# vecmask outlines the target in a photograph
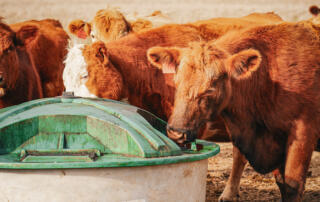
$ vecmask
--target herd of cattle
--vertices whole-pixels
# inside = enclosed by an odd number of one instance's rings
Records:
[[[105,98],[117,100],[126,100],[131,104],[147,110],[168,121],[167,134],[180,145],[198,138],[210,140],[215,139],[230,139],[234,145],[232,171],[225,189],[220,197],[220,201],[232,200],[238,195],[240,179],[247,161],[260,173],[273,172],[280,191],[283,201],[301,201],[308,169],[312,153],[317,147],[320,131],[320,27],[319,8],[313,5],[309,10],[314,16],[308,20],[297,22],[285,22],[276,13],[255,13],[239,18],[217,18],[185,24],[173,24],[158,10],[145,19],[129,21],[116,9],[105,9],[98,11],[92,22],[77,20],[71,22],[68,27],[71,37],[89,38],[93,43],[68,45],[70,38],[59,22],[53,19],[33,20],[9,25],[0,20],[0,109],[38,98],[60,96],[63,91],[73,91],[76,96]],[[152,23],[153,18],[160,19],[160,23]]]

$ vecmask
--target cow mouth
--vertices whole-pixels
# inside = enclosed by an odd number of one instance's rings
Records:
[[[186,129],[180,129],[174,128],[168,125],[167,127],[167,131],[168,137],[178,144],[181,145],[182,145],[195,141],[195,140],[197,136],[197,132],[196,130]]]

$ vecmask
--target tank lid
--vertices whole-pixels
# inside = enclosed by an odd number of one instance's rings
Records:
[[[111,100],[103,99],[76,98],[72,97],[59,97],[36,100],[0,110],[0,168],[22,168],[26,169],[104,167],[135,166],[163,164],[204,159],[219,153],[219,148],[216,144],[203,141],[197,141],[203,146],[201,150],[183,150],[166,136],[166,122],[146,111],[128,104]]]

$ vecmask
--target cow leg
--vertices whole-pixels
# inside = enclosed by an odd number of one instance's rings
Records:
[[[286,160],[284,171],[284,182],[282,186],[284,190],[282,196],[282,202],[298,202],[302,201],[302,197],[306,178],[313,151],[316,145],[317,141],[316,131],[311,130],[315,128],[301,121],[297,121],[295,129],[293,132],[288,138]]]
[[[307,145],[302,145],[299,143],[295,143],[294,145],[290,146],[288,156],[287,154],[287,159],[285,171],[284,184],[282,184],[283,188],[282,199],[283,202],[298,202],[302,201],[302,194],[303,194],[306,177],[312,154],[312,148],[311,152],[308,148],[302,149],[301,145],[308,147]],[[302,152],[305,150],[307,152]]]
[[[239,197],[239,190],[240,180],[245,166],[247,162],[246,158],[240,152],[234,145],[233,148],[233,161],[232,170],[230,175],[226,186],[222,194],[219,198],[219,200],[220,202],[227,201],[234,201],[232,200],[236,197]]]

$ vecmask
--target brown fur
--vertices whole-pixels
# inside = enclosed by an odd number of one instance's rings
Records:
[[[128,36],[106,44],[106,52],[103,58],[108,58],[108,64],[112,64],[122,76],[124,90],[118,91],[118,95],[127,95],[130,103],[147,110],[166,120],[170,117],[173,105],[175,87],[172,86],[172,75],[166,75],[149,63],[146,54],[147,50],[153,46],[173,46],[186,47],[190,41],[197,41],[201,40],[214,39],[232,29],[241,29],[245,24],[243,21],[242,26],[235,26],[238,22],[242,22],[242,18],[237,19],[232,19],[233,23],[229,22],[224,28],[222,24],[214,26],[217,22],[215,20],[183,25],[168,25],[138,33],[129,35]],[[95,72],[95,76],[89,76],[88,81],[86,84],[91,93],[97,94],[108,93],[108,89],[112,89],[112,85],[115,89],[119,88],[121,80],[115,80],[115,83],[111,82],[108,83],[108,88],[104,87],[106,82],[100,84],[99,80],[108,81],[113,79],[106,73],[105,69],[98,66],[89,65],[88,72]],[[215,132],[222,132],[224,137],[228,137],[225,133],[224,125],[219,121],[214,124],[220,127],[220,131]],[[98,60],[92,53],[93,57],[86,57],[86,63],[94,63],[89,60]],[[244,20],[250,27],[252,23]],[[89,45],[84,49],[90,49]],[[118,100],[124,98],[119,96]],[[206,29],[202,28],[207,24]],[[221,28],[220,33],[217,29]],[[270,16],[267,13],[266,17]],[[124,93],[128,91],[128,94]]]
[[[282,23],[284,24],[257,27],[241,32],[230,32],[214,42],[194,44],[188,49],[176,49],[174,55],[179,52],[180,64],[177,68],[175,83],[177,88],[174,109],[169,121],[169,135],[180,141],[186,137],[178,131],[192,132],[197,130],[201,124],[214,119],[217,115],[221,114],[226,124],[234,144],[258,172],[265,173],[278,169],[276,179],[280,189],[283,201],[301,201],[306,177],[312,153],[315,148],[319,137],[320,111],[320,76],[320,42],[319,37],[310,24],[302,23]],[[162,51],[170,52],[170,48]],[[175,61],[174,57],[171,61]]]
[[[135,21],[130,21],[131,32],[138,32],[148,29],[152,28],[153,26],[151,21],[139,18]]]
[[[103,42],[92,43],[92,46],[86,46],[83,51],[83,56],[87,62],[88,68],[88,74],[89,78],[87,85],[90,91],[97,96],[110,99],[119,100],[126,96],[126,92],[124,86],[122,76],[109,60],[106,47]],[[96,88],[92,88],[92,87],[96,81],[100,85]],[[101,74],[105,75],[103,77],[99,76]],[[96,58],[96,60],[92,60],[91,58]],[[109,85],[114,84],[116,85]]]
[[[26,42],[30,42],[35,39],[39,32],[38,27],[34,26],[23,26],[16,32],[12,31],[9,26],[1,22],[0,23],[0,75],[1,79],[0,86],[1,93],[0,104],[0,108],[2,108],[17,104],[34,99],[41,98],[43,97],[39,76],[35,67],[32,60],[30,59],[28,51],[27,52],[24,45]]]
[[[202,33],[202,38],[206,40],[210,40],[214,38],[218,38],[223,35],[227,32],[231,30],[239,30],[244,28],[262,25],[274,24],[283,22],[283,20],[276,14],[272,12],[268,12],[270,13],[253,13],[243,17],[239,18],[215,18],[207,20],[198,21],[198,22],[192,24],[200,29]]]
[[[27,21],[15,24],[9,26],[15,31],[19,30],[22,26],[37,26],[39,29],[39,33],[36,38],[32,41],[25,44],[36,67],[39,73],[43,90],[44,92],[44,97],[52,97],[61,95],[64,89],[62,77],[64,66],[63,60],[64,60],[67,53],[68,37],[67,33],[63,30],[62,26],[59,21],[49,19],[39,21],[35,20]]]

